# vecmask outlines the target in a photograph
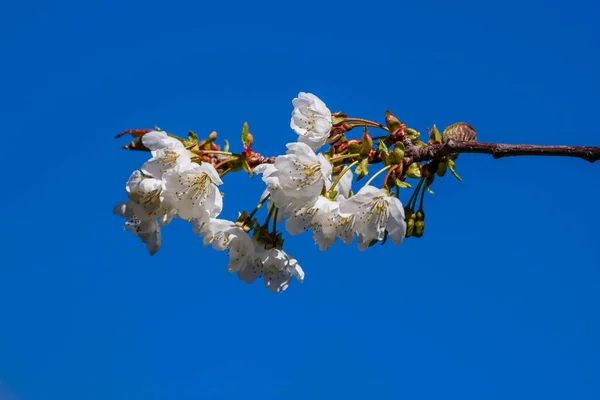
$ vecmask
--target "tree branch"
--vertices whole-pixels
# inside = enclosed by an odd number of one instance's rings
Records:
[[[592,163],[600,159],[600,147],[582,146],[562,146],[540,145],[516,144],[503,144],[461,141],[451,140],[444,144],[431,144],[423,147],[413,146],[408,150],[407,154],[415,162],[433,160],[440,160],[444,157],[453,154],[467,153],[486,154],[492,155],[495,159],[512,156],[556,156],[582,158]]]

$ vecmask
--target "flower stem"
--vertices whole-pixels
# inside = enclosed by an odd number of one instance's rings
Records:
[[[335,157],[335,156],[330,159],[330,162],[335,162],[351,158],[359,157],[361,155],[358,153],[354,153],[352,154],[342,155]]]
[[[217,169],[222,166],[232,161],[234,161],[238,159],[233,157],[224,160],[215,165],[215,169]]]
[[[270,197],[270,192],[265,198],[260,201],[260,202],[255,208],[249,215],[247,218],[247,220],[251,220],[258,211],[262,206]]]
[[[278,214],[279,208],[275,207],[275,211],[273,221],[273,229],[272,233],[274,240],[276,240],[277,232],[277,224]]]
[[[388,129],[387,127],[379,123],[372,121],[364,119],[358,118],[346,118],[345,122],[349,123],[352,127],[357,127],[364,126],[373,127],[385,130],[387,131]]]
[[[223,177],[230,172],[231,172],[232,168],[229,168],[225,170],[219,174],[221,178]]]
[[[388,165],[380,170],[376,173],[366,182],[365,186],[367,186],[378,176],[392,167],[392,165]]]
[[[237,157],[241,157],[241,155],[235,153],[222,151],[210,150],[200,150],[201,154],[211,154],[224,155]]]
[[[273,204],[270,208],[267,218],[265,221],[266,222],[262,225],[265,227],[267,227],[270,220],[276,207]]]
[[[387,187],[387,182],[390,175],[396,166],[393,166],[393,168],[390,168],[385,176],[384,181],[383,187]]]
[[[424,180],[424,178],[422,178],[419,182],[409,200],[407,204],[407,205],[411,210],[415,206],[411,206],[412,202],[416,203],[416,199],[418,192],[419,192]]]
[[[419,211],[423,212],[423,208],[424,196],[425,198],[424,194],[428,186],[428,185],[426,182],[424,186],[423,184],[423,188],[421,192],[421,197],[420,202]],[[422,179],[424,179],[423,177]]]
[[[329,192],[333,191],[342,178],[351,168],[359,163],[359,161],[354,161],[354,162],[344,168],[340,173],[336,179],[333,183],[329,190]]]

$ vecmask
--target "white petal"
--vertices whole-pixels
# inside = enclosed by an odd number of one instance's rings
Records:
[[[352,190],[353,174],[351,170],[348,170],[342,177],[335,188],[338,192],[340,197],[348,198],[351,190]],[[331,178],[334,180],[338,177],[337,176]]]
[[[161,131],[154,131],[146,133],[142,137],[142,141],[143,145],[152,151],[170,147],[174,148],[178,148],[183,147],[182,143],[176,139],[169,137],[165,132]]]
[[[238,278],[248,284],[250,284],[257,280],[263,273],[262,266],[259,262],[255,261],[249,265],[245,267],[245,268],[238,272]]]
[[[202,172],[207,174],[211,179],[215,185],[220,185],[223,183],[218,173],[212,164],[207,162],[202,162],[204,163],[200,164],[198,170]]]
[[[386,228],[388,232],[389,237],[394,244],[399,245],[401,244],[405,237],[406,231],[406,226],[404,209],[401,203],[398,199],[393,197],[389,197],[389,205],[390,217],[387,224]]]
[[[297,159],[303,162],[312,162],[317,161],[317,155],[307,144],[298,142],[289,143],[285,146],[288,148],[287,153],[289,155],[295,155]]]

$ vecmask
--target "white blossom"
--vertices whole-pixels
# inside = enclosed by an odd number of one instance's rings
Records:
[[[270,249],[265,249],[264,244],[258,242],[254,239],[255,251],[254,260],[238,273],[238,278],[248,283],[252,283],[262,276],[266,286],[272,293],[279,293],[285,291],[289,285],[292,277],[296,277],[301,284],[304,279],[304,273],[297,261],[282,250],[274,248]]]
[[[305,143],[316,151],[325,144],[329,136],[332,126],[332,116],[330,111],[322,100],[310,93],[299,92],[298,97],[292,101],[294,107],[290,124],[291,128],[299,135],[299,142]]]
[[[196,218],[192,220],[193,230],[195,234],[203,238],[203,245],[206,246],[213,243],[218,243],[221,245],[224,240],[223,232],[227,229],[235,226],[235,224],[231,221],[221,219],[211,218],[209,220]],[[226,248],[224,246],[221,248],[217,247],[217,249],[222,251]]]
[[[173,197],[165,191],[164,181],[157,179],[144,177],[140,171],[134,171],[130,177],[126,185],[127,194],[131,202],[132,214],[141,221],[146,221],[159,219],[163,225],[169,222],[175,213]]]
[[[267,187],[260,197],[260,201],[263,201],[267,195],[270,195],[267,209],[271,209],[275,204],[279,204],[280,207],[286,208],[295,200],[288,196],[281,190],[281,186],[279,182],[279,173],[273,164],[260,164],[253,169],[254,172],[262,175],[262,180],[266,183]],[[282,221],[284,217],[284,213],[278,213],[278,222]]]
[[[152,158],[143,164],[142,169],[143,172],[156,178],[161,178],[164,173],[178,165],[186,165],[191,162],[189,153],[181,142],[168,136],[165,132],[159,131],[153,131],[146,134],[142,138],[142,142],[147,148],[151,150]]]
[[[185,165],[178,165],[164,174],[163,178],[165,183],[165,187],[168,192],[174,195],[177,214],[184,219],[190,219],[197,218],[203,221],[217,217],[222,210],[222,197],[216,185],[223,184],[215,168],[209,163],[196,164],[194,163]]]
[[[160,249],[161,243],[161,238],[160,227],[169,224],[176,213],[174,206],[173,196],[165,191],[164,182],[159,179],[144,177],[140,171],[134,171],[130,177],[126,185],[126,192],[130,201],[119,203],[113,210],[114,213],[126,219],[125,225],[125,229],[134,233],[145,244],[151,256]]]
[[[281,208],[287,208],[292,201],[299,200],[306,202],[315,201],[323,189],[331,186],[331,181],[332,167],[328,160],[321,154],[316,154],[310,147],[303,143],[291,143],[287,145],[288,150],[286,155],[276,157],[274,166],[276,170],[268,177],[273,180],[276,175],[279,187],[284,196],[284,201],[279,202],[277,198],[273,199],[275,205]]]
[[[207,222],[203,222],[197,219],[193,221],[194,232],[198,235],[204,238],[203,242],[206,247],[210,243],[214,249],[221,251],[228,250],[230,260],[228,266],[228,272],[237,272],[242,270],[247,266],[254,262],[255,250],[255,246],[254,242],[246,232],[240,227],[236,226],[234,222],[220,219],[211,219]]]
[[[379,241],[383,239],[386,231],[392,242],[397,245],[401,244],[405,236],[406,228],[404,210],[400,200],[395,197],[390,196],[386,191],[367,185],[362,188],[357,194],[347,199],[340,200],[340,211],[347,214],[352,214],[353,221],[351,221],[354,229],[358,235],[359,239],[359,250],[365,250],[374,241]]]
[[[154,255],[161,247],[161,237],[160,226],[156,219],[141,221],[134,213],[133,202],[124,202],[118,204],[112,212],[126,219],[124,229],[133,232],[142,242],[146,244],[146,248],[150,255]]]
[[[271,292],[278,293],[285,291],[288,287],[293,276],[301,283],[304,281],[304,273],[297,261],[282,250],[276,249],[271,249],[266,251],[262,258],[263,274],[264,283]]]
[[[321,251],[325,251],[333,244],[338,237],[345,245],[351,243],[354,239],[354,216],[351,214],[345,214],[340,212],[340,202],[328,199],[322,196],[319,199],[320,202],[319,207],[320,212],[317,213],[312,220],[310,225],[313,231],[313,238]]]

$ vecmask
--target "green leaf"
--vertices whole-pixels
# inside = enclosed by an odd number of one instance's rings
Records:
[[[405,133],[406,133],[408,138],[412,141],[418,140],[420,136],[420,133],[414,129],[410,128],[406,127],[408,128],[405,128]]]
[[[361,161],[357,168],[357,172],[359,174],[364,176],[369,175],[368,166],[368,159],[366,158],[362,160]],[[360,172],[358,172],[359,171],[360,169]]]
[[[193,145],[197,143],[198,143],[198,137],[193,131],[189,131],[188,134],[188,145]]]
[[[440,162],[436,171],[437,175],[441,177],[443,177],[446,173],[448,165],[448,163],[446,162]]]
[[[378,146],[378,150],[383,152],[387,152],[388,151],[388,147],[385,145],[384,140],[379,140]]]
[[[397,164],[401,164],[404,157],[404,149],[397,146],[395,146],[392,153],[390,153],[390,158],[392,163]]]
[[[404,181],[399,180],[401,179],[396,179],[396,186],[399,188],[410,188],[413,186],[408,183]]]
[[[241,137],[242,142],[244,145],[248,144],[249,140],[249,129],[248,122],[245,122],[243,126]]]
[[[224,150],[222,151],[228,152],[229,150],[229,144],[228,140],[225,139],[224,144]]]
[[[408,168],[407,172],[407,176],[414,179],[417,179],[422,177],[421,171],[417,163],[412,163]]]
[[[462,178],[458,175],[454,169],[455,165],[455,163],[453,160],[449,160],[448,163],[448,168],[454,176],[455,178],[461,182],[462,182]]]
[[[342,114],[334,114],[336,113],[332,114],[332,124],[334,125],[338,125],[342,123],[346,120],[346,116]]]

